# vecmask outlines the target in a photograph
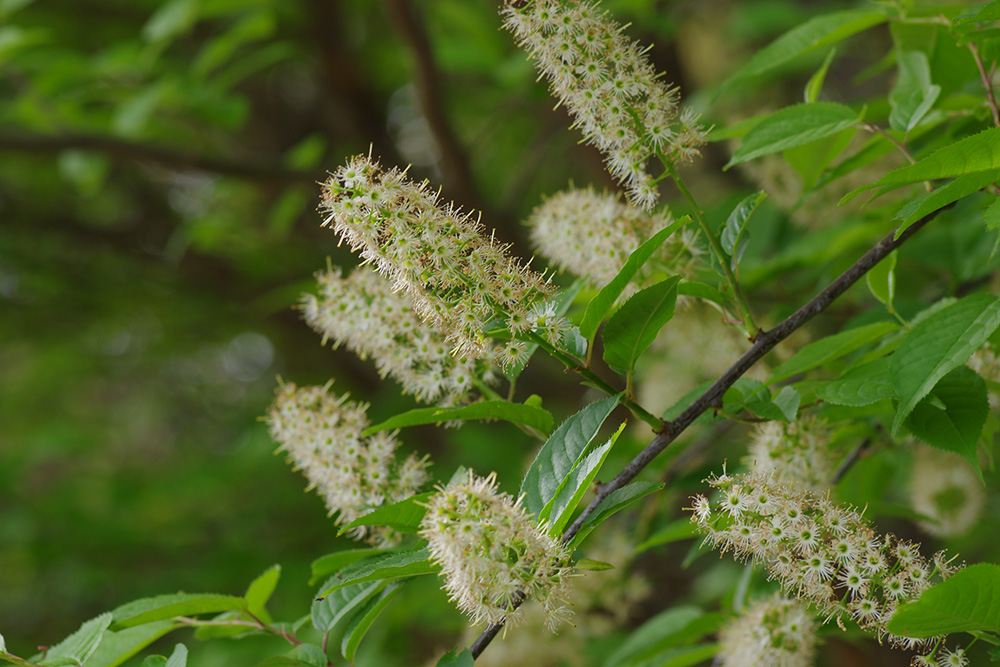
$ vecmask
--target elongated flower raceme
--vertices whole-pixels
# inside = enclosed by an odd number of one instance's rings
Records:
[[[662,82],[645,57],[645,49],[627,39],[622,28],[595,2],[580,2],[576,0],[531,0],[525,4],[510,2],[502,10],[506,27],[534,60],[542,75],[548,79],[552,92],[569,111],[586,139],[605,154],[609,169],[616,178],[627,186],[631,201],[641,208],[650,209],[658,199],[655,181],[646,168],[648,160],[657,152],[671,161],[686,161],[697,155],[706,138],[696,116],[688,109],[677,112],[678,90]]]
[[[449,405],[460,403],[472,387],[474,378],[490,373],[489,356],[481,361],[451,355],[446,332],[434,322],[425,322],[415,313],[412,301],[407,295],[392,291],[390,283],[380,275],[364,268],[355,269],[345,277],[338,267],[316,273],[319,289],[319,295],[303,295],[302,310],[308,324],[326,339],[332,339],[335,346],[344,345],[364,359],[369,357],[373,359],[382,377],[390,376],[400,382],[405,392],[415,395],[421,401]]]
[[[480,358],[495,355],[495,344],[483,334],[491,323],[499,323],[516,336],[531,331],[556,343],[568,326],[546,299],[554,291],[542,275],[519,263],[508,254],[508,248],[485,236],[483,226],[469,215],[440,203],[426,182],[415,184],[397,169],[384,170],[369,157],[359,155],[337,170],[324,184],[321,210],[327,214],[326,222],[368,262],[393,282],[393,288],[408,293],[418,313],[444,330],[459,355]],[[516,340],[500,354],[502,364],[514,361],[523,344]]]
[[[818,623],[806,607],[797,601],[777,594],[754,601],[746,610],[721,629],[719,639],[719,655],[723,667],[812,667],[815,659]]]
[[[838,506],[825,497],[776,482],[772,476],[756,473],[736,476],[723,475],[706,480],[717,492],[714,501],[702,495],[694,498],[692,519],[711,545],[724,553],[731,550],[737,558],[765,564],[770,577],[778,580],[783,590],[808,601],[826,618],[850,617],[864,629],[899,646],[910,648],[927,648],[937,639],[917,640],[888,634],[886,625],[899,605],[917,597],[932,584],[934,578],[945,579],[955,571],[940,551],[930,563],[920,553],[917,546],[889,534],[883,538],[856,511]]]
[[[650,214],[622,202],[619,196],[587,189],[575,189],[561,192],[549,198],[533,211],[528,221],[534,246],[546,257],[560,268],[582,277],[586,275],[593,286],[601,287],[615,277],[632,252],[644,242],[673,221],[668,210]],[[640,274],[630,285],[644,285],[647,276],[659,275],[688,274],[694,269],[694,261],[701,252],[695,234],[685,230],[672,234],[642,267]]]
[[[294,467],[302,471],[309,483],[323,497],[330,514],[337,513],[337,525],[347,524],[381,505],[400,501],[415,494],[428,479],[426,459],[411,455],[400,463],[395,454],[398,444],[393,433],[383,431],[366,438],[360,434],[370,425],[366,415],[367,406],[330,393],[329,386],[298,387],[290,382],[281,385],[267,415],[270,434],[287,454]],[[379,546],[391,546],[399,541],[400,535],[389,527],[379,526],[374,528],[360,527],[353,532],[353,536]]]
[[[468,476],[439,490],[427,503],[427,511],[421,525],[420,535],[428,541],[432,560],[441,566],[447,592],[460,609],[470,617],[474,625],[498,623],[505,620],[513,626],[520,618],[514,608],[519,594],[538,601],[546,611],[546,624],[552,630],[569,615],[564,603],[568,578],[571,574],[570,551],[556,538],[546,533],[509,494],[497,493],[495,474],[482,478],[469,471]]]

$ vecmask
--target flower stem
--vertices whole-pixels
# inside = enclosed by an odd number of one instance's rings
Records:
[[[709,226],[702,210],[696,200],[671,162],[662,153],[657,154],[668,173],[691,206],[694,216],[707,239],[727,281],[734,302],[739,309],[744,329],[750,341],[755,341],[761,330],[755,323],[747,301],[744,296],[736,278],[730,268],[728,259],[718,239]]]

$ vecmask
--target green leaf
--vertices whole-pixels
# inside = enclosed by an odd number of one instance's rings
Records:
[[[382,591],[389,583],[385,581],[371,581],[354,584],[338,588],[330,588],[338,583],[336,577],[331,577],[323,586],[328,589],[313,602],[311,612],[313,626],[321,632],[325,633],[331,631],[335,627],[350,620],[373,597]]]
[[[610,493],[598,506],[595,510],[583,523],[580,530],[569,544],[573,550],[585,539],[587,535],[609,517],[621,510],[637,502],[642,498],[649,494],[662,489],[665,485],[661,483],[640,480],[631,482],[625,486]]]
[[[354,616],[347,628],[341,646],[341,651],[346,659],[353,665],[358,646],[374,622],[387,606],[402,589],[404,584],[399,582],[392,582],[378,596],[371,599],[363,610]]]
[[[369,557],[399,552],[398,548],[391,549],[387,548],[360,548],[340,551],[325,555],[312,562],[311,569],[311,578],[308,584],[313,585],[320,579],[340,570],[350,564]]]
[[[523,505],[528,512],[539,516],[543,509],[555,496],[563,480],[585,453],[589,445],[607,418],[617,405],[618,397],[614,396],[590,404],[563,422],[543,445],[525,475],[520,490],[524,498]]]
[[[966,297],[936,312],[919,323],[908,333],[890,359],[893,386],[899,399],[899,406],[892,425],[892,435],[896,435],[900,427],[920,400],[928,394],[938,381],[953,369],[965,363],[974,351],[980,347],[1000,324],[1000,299],[984,294],[974,294]]]
[[[188,32],[198,17],[199,5],[198,0],[171,0],[167,3],[162,3],[144,26],[142,30],[143,37],[149,42],[167,41]]]
[[[685,647],[673,648],[655,656],[655,664],[659,667],[688,667],[702,663],[716,655],[719,651],[719,645],[714,643]]]
[[[659,231],[632,252],[624,265],[613,279],[598,292],[588,304],[579,328],[582,336],[589,340],[593,339],[598,328],[618,298],[634,276],[639,271],[649,258],[671,235],[689,222],[691,217],[685,216]]]
[[[144,659],[140,667],[166,667],[167,657],[160,655],[147,655]]]
[[[652,657],[666,648],[674,645],[673,639],[686,627],[703,615],[703,611],[694,605],[683,605],[667,609],[649,620],[633,632],[605,662],[603,667],[613,667],[636,664]]]
[[[539,407],[499,400],[486,400],[468,405],[444,408],[436,407],[414,409],[395,416],[385,421],[365,429],[362,434],[367,436],[377,432],[417,425],[462,420],[477,420],[500,419],[511,422],[525,424],[546,433],[551,430],[553,422],[552,414]]]
[[[745,135],[740,146],[724,169],[758,157],[805,145],[836,134],[856,124],[860,119],[857,113],[847,106],[828,102],[818,102],[810,104],[798,104],[781,109],[760,122]]]
[[[897,635],[916,638],[925,638],[943,634],[980,631],[1000,633],[1000,566],[984,563],[970,566],[959,571],[948,579],[924,591],[918,600],[900,605],[888,623],[888,631]]]
[[[750,218],[759,205],[767,198],[767,194],[762,190],[743,199],[730,214],[721,232],[720,240],[723,248],[732,259],[732,269],[736,269],[738,263],[741,259],[750,235],[746,230]]]
[[[387,526],[402,533],[415,533],[419,531],[420,524],[427,510],[423,505],[435,492],[425,492],[392,504],[381,506],[343,526],[338,530],[338,536],[354,528],[365,526]]]
[[[681,519],[671,523],[656,531],[637,546],[636,551],[637,554],[655,547],[675,542],[692,538],[697,536],[698,532],[694,524],[689,519]]]
[[[804,90],[804,102],[809,103],[813,103],[817,102],[827,73],[837,50],[834,48],[829,51],[822,65],[810,78]]]
[[[246,609],[246,600],[242,597],[214,594],[194,594],[178,593],[140,599],[123,605],[113,610],[114,628],[118,630],[146,623],[172,618],[178,616],[188,616],[234,610],[242,611]]]
[[[954,178],[968,174],[997,171],[1000,167],[1000,128],[990,128],[972,136],[963,139],[939,149],[912,165],[902,167],[888,173],[873,185],[863,187],[858,190],[887,186],[895,187],[925,181],[947,178]]]
[[[276,657],[292,662],[282,664],[287,664],[291,667],[325,667],[330,663],[325,652],[321,647],[314,644],[307,643],[303,643],[294,647],[284,655]],[[274,664],[273,667],[280,667],[280,664]],[[257,667],[261,667],[262,663]]]
[[[896,395],[892,383],[889,357],[883,357],[866,364],[853,368],[839,378],[816,388],[817,397],[832,404],[858,407],[871,404],[883,399],[894,399]]]
[[[615,569],[615,566],[607,562],[595,560],[587,558],[582,558],[574,563],[575,568],[582,571],[605,571]]]
[[[813,18],[787,32],[753,56],[749,62],[727,79],[716,94],[716,97],[735,83],[770,71],[816,49],[831,45],[862,31],[886,21],[886,17],[877,10],[851,10],[831,13]]]
[[[325,597],[346,586],[373,581],[382,581],[437,573],[440,568],[429,561],[429,553],[425,547],[418,550],[393,554],[361,561],[342,573],[331,578],[326,588],[319,597]]]
[[[170,657],[166,662],[165,667],[186,667],[188,655],[188,651],[185,645],[177,643]]]
[[[907,419],[906,425],[917,438],[937,448],[957,453],[967,460],[982,478],[977,451],[977,444],[989,411],[986,384],[980,376],[966,366],[959,366],[940,379],[926,398],[918,403]],[[935,399],[943,408],[932,404],[931,398]]]
[[[863,346],[879,339],[887,334],[899,329],[899,325],[891,322],[879,322],[873,324],[861,326],[826,337],[805,346],[789,359],[778,366],[771,375],[768,384],[774,383],[823,365],[852,352]]]
[[[673,317],[675,311],[678,283],[681,276],[674,276],[635,293],[608,321],[603,331],[604,349],[604,360],[611,366],[631,373],[637,360],[653,341],[661,328]]]
[[[1000,179],[1000,169],[961,176],[929,193],[926,193],[907,202],[896,212],[894,218],[902,221],[896,232],[896,239],[908,227],[925,216],[986,187]]]
[[[891,307],[893,302],[895,281],[894,269],[897,262],[897,252],[895,250],[873,267],[866,275],[866,281],[871,292],[879,301],[887,306]]]
[[[584,457],[580,458],[558,488],[549,506],[540,513],[551,520],[550,534],[557,535],[561,534],[585,494],[590,488],[611,449],[626,426],[627,422],[623,423],[604,445],[596,448]]]
[[[724,307],[729,305],[729,300],[715,287],[706,283],[698,281],[682,281],[677,286],[677,290],[678,296],[691,296],[700,299],[712,302]]]
[[[81,665],[91,657],[101,643],[103,635],[112,623],[112,615],[109,611],[82,624],[78,630],[62,641],[48,650],[43,660],[35,662],[46,667],[60,667],[70,665]]]
[[[474,659],[470,651],[467,649],[460,651],[457,649],[446,654],[438,661],[436,667],[474,667]]]
[[[896,84],[890,93],[889,100],[892,109],[889,118],[890,126],[899,132],[908,133],[927,113],[940,93],[941,88],[931,84],[930,66],[926,54],[921,51],[914,50],[901,53],[897,58],[899,73]]]
[[[248,611],[258,617],[266,616],[265,622],[269,622],[269,616],[265,607],[276,587],[280,577],[281,565],[275,564],[269,568],[250,584],[244,596]]]
[[[109,630],[105,631],[97,648],[86,663],[86,667],[116,667],[123,663],[144,648],[163,636],[180,627],[169,620],[148,623],[116,632]]]

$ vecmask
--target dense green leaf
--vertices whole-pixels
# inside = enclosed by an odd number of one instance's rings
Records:
[[[430,498],[433,492],[425,492],[392,504],[381,506],[345,525],[340,528],[337,535],[341,535],[355,528],[366,526],[388,526],[401,533],[417,533],[427,508],[422,505]]]
[[[337,577],[331,577],[324,585],[325,591],[312,603],[311,616],[313,626],[321,632],[328,632],[340,624],[348,621],[363,608],[367,601],[382,591],[389,583],[385,581],[370,581],[339,587]]]
[[[539,515],[543,509],[555,496],[563,480],[586,452],[588,447],[607,418],[617,405],[618,397],[614,396],[590,404],[563,422],[543,445],[527,471],[521,485],[520,492],[524,497],[523,505],[528,512]]]
[[[281,565],[275,564],[254,580],[249,586],[244,596],[247,604],[247,610],[259,618],[266,621],[270,620],[265,608],[278,583],[281,572]]]
[[[831,45],[864,30],[884,22],[887,18],[879,11],[866,9],[835,12],[813,18],[785,33],[759,52],[745,65],[730,77],[721,87],[717,95],[735,83],[770,71],[816,49]]]
[[[394,598],[403,588],[404,583],[392,582],[376,597],[372,598],[362,610],[356,614],[348,625],[341,646],[342,653],[349,662],[353,664],[358,646],[374,622]]]
[[[918,600],[900,605],[888,623],[888,631],[901,636],[921,638],[956,632],[986,631],[1000,634],[1000,566],[984,563],[964,568],[945,581],[926,590]]]
[[[168,620],[164,620],[145,624],[119,631],[105,630],[100,643],[87,662],[85,667],[116,667],[123,663],[144,648],[179,626]]]
[[[798,104],[781,109],[759,123],[745,135],[739,148],[726,166],[726,168],[766,155],[801,146],[835,135],[854,125],[860,120],[858,114],[849,107],[835,103],[819,102],[811,104]]]
[[[895,276],[894,271],[897,261],[897,251],[893,251],[866,273],[866,282],[871,292],[879,301],[887,306],[892,307],[895,291]]]
[[[685,216],[655,234],[631,253],[625,264],[614,278],[598,292],[588,304],[580,325],[580,334],[589,340],[592,340],[598,328],[613,306],[615,302],[635,275],[670,235],[677,231],[689,222],[690,218]]]
[[[604,359],[610,366],[631,373],[639,357],[653,341],[660,330],[674,316],[677,293],[677,285],[681,276],[674,276],[635,293],[608,321],[603,331],[604,351]]]
[[[547,411],[539,407],[499,400],[484,400],[466,406],[417,408],[392,417],[363,431],[363,435],[369,435],[381,431],[432,423],[438,424],[450,421],[499,419],[515,423],[525,424],[546,433],[551,430],[553,421],[552,415]]]
[[[360,560],[374,556],[398,552],[400,549],[372,548],[359,548],[340,551],[325,555],[312,562],[310,585],[314,585],[320,579],[340,570],[348,565]]]
[[[879,322],[850,329],[818,340],[805,346],[789,359],[778,366],[773,372],[767,383],[774,383],[823,365],[852,352],[898,329],[900,325],[890,322]]]
[[[871,186],[865,186],[859,190],[887,186],[883,189],[919,182],[947,178],[955,178],[966,175],[1000,170],[1000,128],[990,128],[972,136],[960,140],[937,150],[913,164],[899,168],[888,173]]]
[[[373,581],[384,581],[436,573],[440,568],[430,562],[426,547],[415,551],[399,553],[368,559],[355,564],[341,574],[333,576],[319,597],[325,597],[346,586]]]
[[[457,649],[446,654],[438,661],[436,667],[473,667],[474,663],[474,659],[470,651],[466,649],[460,651]]]
[[[817,397],[832,404],[858,407],[871,404],[883,399],[892,399],[896,397],[892,382],[889,357],[884,357],[851,369],[839,378],[819,386],[816,390]]]
[[[1000,179],[1000,170],[993,170],[961,176],[929,193],[926,193],[907,202],[895,214],[894,218],[902,221],[896,232],[896,238],[907,228],[918,220],[952,203],[984,188]]]
[[[981,377],[965,366],[959,366],[948,373],[937,382],[930,394],[917,404],[906,421],[906,425],[917,438],[937,448],[957,453],[965,458],[982,477],[976,447],[989,411],[987,392],[985,383]]]
[[[835,48],[829,51],[820,68],[810,77],[804,90],[804,103],[814,103],[818,101],[819,97],[825,78],[836,52]]]
[[[554,535],[560,534],[598,474],[605,460],[627,423],[623,423],[604,445],[596,448],[577,462],[561,484],[551,502],[541,513],[541,518],[550,520],[551,524],[550,533]]]
[[[730,255],[733,269],[737,268],[738,263],[741,259],[750,235],[746,229],[750,218],[759,205],[766,199],[767,195],[764,191],[760,191],[743,199],[735,208],[729,216],[721,232],[720,241],[725,252]]]
[[[906,336],[890,359],[890,367],[893,386],[900,402],[893,422],[892,431],[894,435],[920,400],[924,398],[941,378],[953,369],[965,363],[974,351],[978,349],[1000,324],[1000,299],[984,294],[976,294],[964,298],[934,313],[915,326]]]
[[[81,665],[88,660],[98,647],[102,640],[103,635],[112,623],[112,615],[109,611],[82,624],[78,630],[46,652],[44,659],[35,662],[46,667],[62,667],[68,665]]]
[[[665,484],[641,480],[632,482],[612,492],[599,504],[595,510],[583,523],[580,530],[569,544],[574,549],[585,539],[587,535],[605,520],[619,511],[628,507],[647,495],[663,488]]]
[[[125,604],[113,610],[114,629],[118,630],[146,623],[172,618],[178,616],[188,616],[234,610],[246,610],[246,600],[241,597],[213,594],[197,594],[177,593],[145,598]]]

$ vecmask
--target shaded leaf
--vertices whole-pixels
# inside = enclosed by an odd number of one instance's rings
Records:
[[[856,350],[865,345],[875,341],[889,333],[899,329],[899,325],[891,322],[879,322],[850,329],[821,339],[805,346],[789,359],[778,366],[773,372],[767,383],[771,384],[823,365]]]
[[[860,120],[858,114],[849,107],[834,103],[819,102],[811,104],[799,104],[786,107],[772,114],[755,126],[744,136],[741,144],[725,168],[748,161],[757,157],[812,143],[818,140],[835,135],[854,125]]]
[[[888,356],[851,369],[839,378],[817,387],[816,392],[817,397],[832,404],[860,407],[885,399],[893,399],[897,396],[893,388]]]
[[[363,526],[388,526],[401,533],[417,533],[427,508],[422,505],[432,496],[434,492],[425,492],[392,504],[381,506],[345,525],[340,528],[337,535],[341,535],[352,529]]]
[[[312,576],[309,583],[313,585],[320,579],[329,575],[357,561],[373,556],[397,552],[401,549],[369,548],[362,548],[340,551],[323,556],[313,561],[311,568]]]
[[[398,582],[392,582],[376,597],[372,598],[367,604],[365,608],[355,615],[348,626],[341,644],[341,650],[346,659],[353,664],[358,646],[374,622],[394,598],[403,588],[404,583]]]
[[[665,484],[641,480],[632,482],[623,487],[612,492],[599,504],[595,510],[583,523],[580,530],[574,537],[570,543],[570,547],[575,549],[586,537],[593,530],[605,520],[614,514],[632,505],[647,495],[663,488]]]
[[[721,233],[720,240],[723,248],[732,259],[732,268],[735,270],[738,263],[741,259],[750,235],[746,230],[750,218],[759,205],[767,198],[767,194],[762,190],[743,199],[734,209],[727,219]]]
[[[866,282],[873,295],[882,303],[888,306],[892,305],[894,297],[895,278],[894,271],[897,261],[897,252],[895,250],[873,267],[866,275]]]
[[[666,648],[674,645],[673,639],[687,626],[705,613],[698,607],[691,605],[683,605],[668,609],[655,616],[636,629],[604,663],[604,667],[616,667],[622,665],[631,665],[652,657]]]
[[[446,654],[438,661],[436,667],[473,667],[474,663],[474,659],[470,651],[466,649],[460,651],[457,649]]]
[[[311,615],[313,626],[321,632],[327,633],[340,624],[348,622],[373,597],[383,590],[389,584],[385,581],[370,581],[337,588],[337,577],[332,577],[323,586],[328,589],[317,599],[312,604]]]
[[[439,571],[439,567],[430,562],[426,547],[415,551],[392,554],[387,556],[374,558],[359,562],[341,574],[333,577],[328,581],[328,585],[318,597],[325,597],[346,586],[374,581],[383,581],[435,573]]]

